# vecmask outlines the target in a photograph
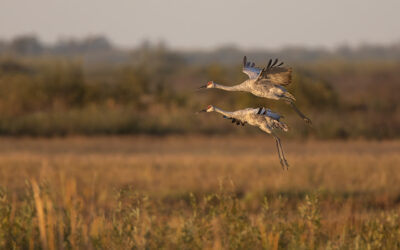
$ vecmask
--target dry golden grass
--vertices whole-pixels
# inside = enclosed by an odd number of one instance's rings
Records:
[[[369,247],[373,249],[400,247],[395,239],[400,235],[399,222],[400,184],[400,142],[330,141],[282,141],[290,166],[289,171],[283,171],[279,164],[274,142],[268,136],[248,137],[139,137],[105,137],[87,138],[81,137],[57,139],[2,138],[0,142],[0,182],[3,189],[3,202],[2,229],[11,231],[7,234],[0,234],[0,243],[2,247],[16,246],[48,249],[89,247],[93,248],[146,247],[153,249],[160,247],[169,248],[264,248],[268,249],[287,248],[326,248],[353,249],[357,246],[361,249]],[[20,231],[14,227],[19,219],[22,226],[32,230]],[[32,209],[30,217],[20,211]]]
[[[400,142],[395,141],[389,142],[343,142],[337,141],[315,142],[310,141],[298,142],[282,141],[290,166],[289,171],[281,171],[274,142],[269,137],[261,136],[252,138],[214,137],[168,137],[164,138],[150,137],[114,137],[92,138],[42,139],[13,139],[3,138],[0,143],[0,171],[3,185],[15,187],[22,187],[25,180],[33,176],[42,180],[47,178],[54,180],[62,176],[77,178],[81,184],[94,185],[99,188],[108,190],[125,185],[131,185],[136,189],[157,194],[162,193],[209,191],[217,189],[220,180],[228,178],[234,182],[237,189],[245,193],[255,192],[291,190],[298,191],[321,189],[334,192],[383,192],[396,195],[400,190],[398,169],[400,161]]]

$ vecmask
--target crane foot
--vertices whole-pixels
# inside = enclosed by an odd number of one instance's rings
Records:
[[[312,126],[312,122],[311,119],[310,119],[306,117],[304,118],[303,118],[306,123],[311,126]]]
[[[283,169],[285,166],[287,171],[289,167],[289,165],[286,159],[282,159],[281,164],[283,164]]]
[[[283,159],[281,159],[280,162],[282,169],[283,170],[285,170],[285,165]]]

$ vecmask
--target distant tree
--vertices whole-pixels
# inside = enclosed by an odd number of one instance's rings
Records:
[[[5,42],[1,40],[0,41],[0,54],[5,52],[7,48],[7,46],[6,42]]]
[[[82,49],[86,52],[106,51],[112,49],[112,46],[110,42],[106,37],[102,36],[94,36],[84,39],[80,44]]]
[[[20,55],[37,55],[42,53],[44,49],[40,41],[33,35],[23,35],[17,37],[11,42],[10,47],[13,52],[16,53]]]
[[[113,47],[110,41],[106,37],[100,36],[92,36],[86,38],[82,40],[69,39],[65,40],[61,40],[52,48],[52,52],[56,54],[64,55],[68,55],[92,53],[108,51],[113,50]]]

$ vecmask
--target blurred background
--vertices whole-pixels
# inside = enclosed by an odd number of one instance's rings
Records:
[[[186,249],[278,249],[398,249],[400,245],[400,60],[400,1],[336,0],[271,1],[183,0],[157,1],[53,0],[17,1],[0,0],[0,249]],[[287,104],[242,93],[196,89],[211,80],[228,85],[238,84],[248,77],[240,71],[244,55],[259,66],[267,65],[269,59],[278,58],[293,69],[293,83],[287,88],[297,99],[297,106],[314,122],[312,127],[307,126]],[[284,115],[290,132],[279,134],[290,166],[289,171],[282,171],[272,137],[251,126],[238,127],[216,114],[195,114],[211,104],[229,110],[264,106]]]
[[[106,1],[68,1],[40,1],[23,4],[11,1],[2,1],[0,11],[0,134],[42,136],[123,134],[212,134],[253,133],[254,129],[239,129],[213,116],[198,116],[194,112],[211,104],[230,110],[248,107],[267,106],[285,115],[291,129],[289,137],[299,138],[338,139],[357,138],[380,139],[398,138],[400,134],[399,92],[400,88],[400,32],[397,26],[400,20],[396,12],[399,2],[387,0],[387,4],[360,1],[327,3],[307,1],[296,7],[290,2],[251,1],[244,3],[231,3],[227,1],[194,3],[175,0],[169,3],[157,1],[121,1],[117,4]],[[263,67],[270,58],[278,58],[294,69],[294,81],[288,90],[297,97],[299,107],[313,119],[313,129],[307,128],[286,104],[259,98],[243,93],[225,93],[218,90],[194,91],[200,86],[211,80],[230,85],[239,83],[248,77],[240,71],[243,55]]]

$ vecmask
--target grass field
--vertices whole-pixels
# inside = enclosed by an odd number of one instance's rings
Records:
[[[261,135],[249,137],[91,137],[75,137],[51,139],[11,138],[0,138],[0,249],[43,249],[226,249],[400,249],[400,141],[373,142],[357,141],[282,141],[290,167],[289,171],[283,171],[280,166],[273,140],[267,136]]]

